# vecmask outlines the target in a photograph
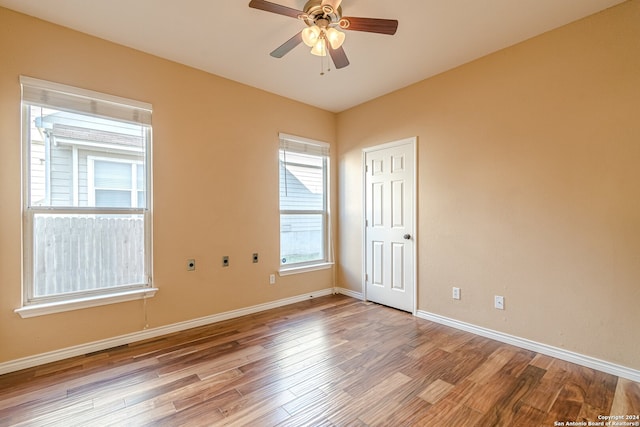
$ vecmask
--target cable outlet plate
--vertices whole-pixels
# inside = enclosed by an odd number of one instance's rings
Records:
[[[502,296],[495,295],[494,298],[494,306],[495,308],[500,310],[504,310],[504,297]]]
[[[188,259],[186,265],[187,272],[188,271],[194,271],[195,269],[195,259]]]
[[[222,266],[224,267],[228,267],[229,265],[229,256],[223,256],[222,259]]]

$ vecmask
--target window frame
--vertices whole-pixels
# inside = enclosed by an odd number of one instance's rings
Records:
[[[328,143],[298,136],[281,133],[279,135],[280,142],[278,154],[279,170],[280,172],[280,154],[288,152],[307,155],[313,155],[322,158],[322,167],[314,167],[323,171],[323,210],[300,210],[282,209],[280,195],[280,175],[278,180],[279,224],[279,272],[281,276],[329,268],[333,265],[331,245],[330,186],[330,147]],[[282,264],[282,215],[322,215],[322,243],[323,253],[320,259],[293,263]],[[307,165],[301,165],[304,167],[315,168]]]
[[[152,144],[151,109],[150,104],[88,90],[27,77],[21,75],[20,82],[22,91],[21,102],[22,200],[22,256],[23,260],[22,279],[22,305],[14,311],[24,318],[150,297],[154,296],[157,290],[152,283],[153,259],[152,228]],[[145,207],[119,208],[74,206],[76,202],[68,206],[44,206],[32,205],[31,194],[31,107],[39,105],[46,108],[138,124],[145,130],[144,162],[137,162],[144,165],[145,181]],[[34,238],[35,216],[40,214],[113,215],[141,215],[144,222],[144,262],[143,283],[139,283],[41,296],[35,296],[34,259]],[[49,103],[47,96],[42,95],[42,104],[37,101],[32,93],[52,93],[54,98],[59,95],[64,105],[57,105],[55,100]],[[73,107],[77,97],[79,108]],[[31,91],[25,99],[25,91]],[[126,114],[131,114],[131,119],[126,118]],[[126,163],[136,163],[134,159]],[[104,159],[110,161],[119,159]]]

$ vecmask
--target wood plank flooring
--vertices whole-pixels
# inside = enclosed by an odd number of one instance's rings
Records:
[[[0,426],[219,426],[535,426],[555,426],[575,422],[597,422],[599,415],[640,416],[640,384],[417,318],[403,312],[343,296],[328,296],[220,323],[0,376]]]

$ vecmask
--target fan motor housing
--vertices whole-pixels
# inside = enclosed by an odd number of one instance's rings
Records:
[[[331,13],[327,13],[325,9],[322,5],[322,0],[309,0],[305,5],[303,9],[305,13],[302,17],[303,21],[309,26],[316,25],[316,21],[324,19],[329,21],[329,25],[339,22],[342,16],[342,8],[340,5],[335,11],[330,7]]]

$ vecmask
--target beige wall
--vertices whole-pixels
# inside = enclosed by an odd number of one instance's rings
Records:
[[[488,56],[340,114],[338,118],[340,193],[340,263],[338,285],[361,292],[362,190],[361,156],[362,148],[417,135],[418,139],[418,275],[418,309],[640,369],[640,150],[640,1],[635,0]],[[494,294],[505,295],[505,312],[492,308]],[[451,299],[451,286],[462,287],[462,301]]]
[[[20,74],[148,102],[153,105],[154,235],[154,284],[161,289],[148,303],[148,319],[151,328],[329,288],[333,282],[332,270],[278,278],[276,286],[269,286],[268,276],[279,268],[278,169],[277,165],[278,131],[335,143],[335,115],[221,78],[0,8],[0,362],[142,330],[144,320],[141,301],[136,301],[22,320],[13,310],[21,305],[20,86]],[[197,258],[197,271],[190,274],[185,267],[187,258]],[[231,267],[223,269],[220,263],[223,255],[230,255]],[[260,253],[260,264],[251,263],[252,252]]]

